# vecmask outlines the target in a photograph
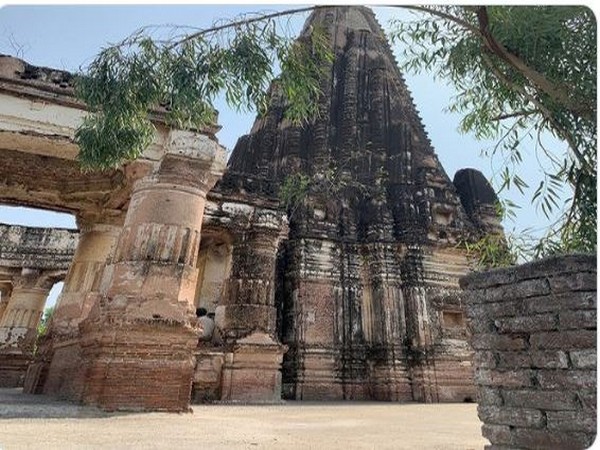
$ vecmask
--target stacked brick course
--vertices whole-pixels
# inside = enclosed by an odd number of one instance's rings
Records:
[[[513,268],[474,274],[461,279],[461,287],[467,291],[467,312],[475,356],[475,379],[478,389],[479,416],[483,423],[482,433],[493,444],[485,448],[492,450],[512,448],[529,449],[547,448],[582,449],[591,445],[596,436],[596,298],[596,255],[570,255],[562,257],[555,257]]]

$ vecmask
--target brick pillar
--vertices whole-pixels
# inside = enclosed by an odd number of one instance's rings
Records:
[[[265,403],[281,401],[281,366],[283,355],[287,348],[279,343],[276,337],[275,276],[275,268],[278,245],[283,231],[280,226],[271,228],[263,228],[256,226],[238,236],[233,248],[231,274],[226,286],[225,296],[225,304],[217,307],[216,322],[228,342],[235,342],[225,357],[222,381],[222,401],[260,402]]]
[[[33,357],[33,353],[37,331],[37,326],[42,315],[47,296],[55,280],[47,277],[39,270],[24,268],[21,273],[13,282],[13,289],[0,323],[0,387],[14,387],[22,385],[27,368]]]
[[[79,323],[86,318],[97,297],[101,276],[108,259],[112,255],[121,228],[122,218],[116,217],[110,218],[81,213],[77,219],[80,234],[77,248],[65,280],[64,286],[52,317],[47,334],[40,340],[38,355],[28,371],[23,391],[30,393],[45,393],[75,400],[80,398],[82,388],[81,384],[73,383],[80,371],[81,359],[79,340]]]
[[[189,406],[197,334],[193,305],[198,272],[196,265],[206,193],[214,184],[224,169],[224,153],[219,145],[205,136],[188,132],[172,131],[164,156],[154,173],[136,182],[114,257],[103,273],[100,289],[100,297],[85,320],[80,324],[83,365],[83,402],[110,410],[121,409],[183,411]]]

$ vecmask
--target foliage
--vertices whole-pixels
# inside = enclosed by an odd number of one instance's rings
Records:
[[[473,243],[467,241],[461,242],[461,246],[465,248],[468,254],[473,257],[476,261],[478,268],[485,269],[510,266],[516,264],[517,260],[517,256],[513,250],[514,247],[511,244],[503,235],[497,234],[487,234]]]
[[[462,131],[471,132],[478,138],[497,138],[499,143],[491,152],[505,157],[500,190],[514,188],[523,191],[528,186],[519,175],[523,148],[532,136],[536,142],[536,152],[548,162],[540,165],[546,176],[534,192],[532,200],[547,217],[560,210],[560,218],[530,250],[539,255],[560,251],[596,251],[596,72],[596,24],[592,12],[585,7],[511,6],[401,6],[420,13],[413,22],[395,22],[391,38],[406,44],[404,68],[414,72],[430,71],[454,85],[458,93],[449,110],[463,114]],[[296,9],[219,24],[204,30],[173,26],[167,37],[153,38],[154,27],[143,28],[120,43],[106,48],[77,79],[76,92],[92,112],[76,132],[82,166],[86,168],[110,168],[139,156],[152,139],[154,132],[149,111],[162,111],[168,124],[182,129],[201,129],[215,122],[214,100],[220,95],[235,109],[264,111],[270,100],[267,90],[276,64],[283,70],[276,90],[287,98],[285,115],[295,123],[318,117],[319,80],[332,57],[325,32],[317,29],[296,43],[285,37],[286,31],[277,20],[282,17],[311,10],[317,6]],[[299,194],[320,186],[328,189],[327,182],[337,177],[336,173],[307,179],[292,178],[283,190],[284,203],[299,202]],[[570,149],[565,154],[553,153],[543,145],[540,135],[548,132],[565,141]],[[567,183],[574,194],[563,206],[559,198],[560,187]]]
[[[239,110],[257,109],[260,113],[266,109],[269,99],[267,89],[273,78],[274,63],[279,63],[284,72],[278,82],[279,90],[288,100],[287,117],[294,122],[301,122],[319,116],[317,101],[320,93],[320,80],[323,76],[324,62],[333,60],[324,30],[316,29],[303,39],[294,42],[285,37],[277,17],[308,10],[313,8],[303,8],[254,18],[249,18],[199,31],[162,39],[154,39],[152,35],[153,27],[143,28],[116,45],[103,49],[86,70],[76,78],[76,95],[86,103],[90,112],[75,135],[80,151],[79,158],[83,168],[111,168],[138,157],[151,142],[155,130],[150,118],[150,111],[164,110],[167,124],[182,129],[202,129],[215,123],[214,100],[222,93],[230,106]],[[176,26],[172,31],[182,29]]]
[[[418,17],[412,22],[393,22],[392,40],[404,43],[405,69],[414,72],[433,71],[438,78],[451,82],[458,93],[448,110],[464,114],[460,129],[482,139],[498,138],[498,144],[491,153],[500,153],[505,159],[500,190],[513,186],[522,191],[528,186],[519,175],[524,147],[533,136],[539,158],[545,158],[547,164],[539,164],[546,175],[533,194],[532,201],[547,217],[559,211],[559,219],[530,250],[540,256],[555,252],[583,251],[595,252],[597,235],[596,162],[597,71],[596,24],[592,11],[587,8],[575,6],[438,6],[418,7],[410,7]],[[549,151],[542,143],[541,136],[546,131],[568,143],[569,151],[563,154]],[[574,194],[564,205],[560,205],[559,190],[567,182]]]
[[[281,202],[288,211],[294,211],[300,203],[301,203],[308,193],[311,185],[312,179],[308,176],[301,173],[298,173],[287,176],[284,180],[279,190],[279,198]]]
[[[46,308],[40,321],[37,328],[37,334],[38,338],[44,335],[45,335],[48,330],[48,325],[51,318],[54,312],[55,308],[53,305],[52,307]]]
[[[361,151],[355,151],[345,158],[338,160],[331,159],[327,162],[311,176],[301,173],[296,173],[286,176],[279,189],[279,199],[286,209],[290,218],[308,195],[323,196],[327,198],[337,198],[344,189],[351,189],[363,195],[370,195],[379,196],[384,195],[380,180],[388,176],[383,169],[379,175],[379,179],[373,186],[368,186],[353,178],[348,168],[349,164],[364,156],[366,150]]]

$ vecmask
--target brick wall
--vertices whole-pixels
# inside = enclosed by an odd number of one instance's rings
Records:
[[[478,390],[478,414],[483,423],[482,434],[493,444],[485,448],[495,450],[512,448],[529,449],[547,448],[584,449],[591,445],[596,435],[596,255],[570,255],[550,258],[512,268],[472,274],[461,279],[461,287],[466,290],[468,319],[475,356],[475,380]]]

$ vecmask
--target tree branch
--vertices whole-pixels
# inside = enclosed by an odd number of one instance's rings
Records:
[[[565,89],[557,86],[543,75],[529,66],[520,58],[506,49],[501,43],[496,40],[489,29],[489,18],[486,6],[480,6],[475,9],[479,24],[479,33],[483,38],[485,45],[489,50],[511,66],[532,82],[543,92],[553,99],[561,104],[568,109],[584,117],[589,120],[594,120],[585,110],[582,111],[579,105],[573,103]]]
[[[267,20],[275,18],[310,11],[329,7],[324,5],[321,5],[287,10],[264,15],[249,19],[243,19],[218,26],[214,26],[189,35],[179,41],[175,42],[167,48],[169,50],[191,40],[204,35],[215,32],[218,32],[226,29],[248,24]]]
[[[517,111],[512,113],[502,114],[490,119],[492,121],[500,121],[505,120],[511,118],[520,117],[524,117],[535,114],[541,112],[537,110],[525,110],[523,111]]]
[[[394,5],[389,7],[395,8],[399,8],[424,12],[455,23],[465,28],[474,33],[483,37],[480,29],[468,22],[464,20],[450,14],[428,7],[423,6],[407,5]]]
[[[487,11],[487,7],[483,6],[472,8],[477,16],[479,27],[451,14],[424,6],[420,6],[399,5],[394,7],[401,8],[423,12],[456,23],[481,38],[488,49],[532,82],[543,92],[566,108],[588,120],[595,120],[595,111],[590,111],[589,108],[583,108],[577,103],[571,100],[567,91],[549,80],[542,74],[530,67],[527,63],[504,47],[500,42],[496,40],[489,29],[489,17]]]
[[[484,52],[482,52],[482,60],[495,75],[498,79],[510,89],[518,92],[538,108],[540,113],[550,122],[563,139],[565,139],[579,162],[584,167],[591,171],[594,170],[589,164],[582,153],[578,149],[570,134],[556,121],[549,110],[533,96],[526,91],[523,87],[511,82],[494,64],[488,55]]]

